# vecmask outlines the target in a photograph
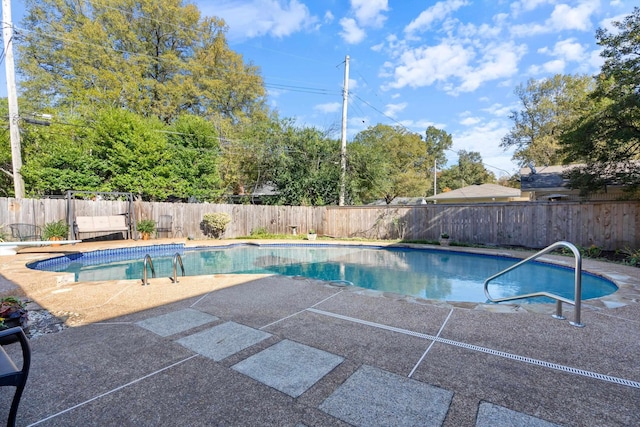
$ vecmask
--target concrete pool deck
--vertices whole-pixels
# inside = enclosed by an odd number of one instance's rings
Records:
[[[44,308],[67,321],[69,329],[32,338],[32,369],[18,413],[18,425],[66,426],[75,425],[119,425],[154,426],[172,424],[195,426],[227,425],[320,426],[430,425],[439,426],[615,426],[640,425],[640,269],[584,259],[584,269],[601,273],[616,281],[622,289],[611,296],[583,303],[583,329],[552,318],[553,305],[492,305],[430,301],[333,285],[313,280],[260,275],[221,275],[180,278],[178,285],[165,278],[152,279],[150,286],[141,286],[141,280],[70,283],[58,274],[28,270],[24,263],[52,255],[35,248],[1,258],[1,294],[24,294]],[[181,238],[145,242],[97,242],[59,248],[55,251],[85,251],[116,246],[184,242]],[[0,396],[0,417],[7,417],[11,392]],[[572,320],[572,307],[564,305],[565,316]],[[18,349],[14,344],[6,349],[16,355]],[[502,249],[491,253],[512,254]],[[558,260],[572,264],[572,258]]]

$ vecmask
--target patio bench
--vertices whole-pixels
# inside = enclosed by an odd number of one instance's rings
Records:
[[[15,426],[18,407],[27,379],[29,373],[31,358],[31,349],[27,338],[22,328],[19,326],[0,331],[0,338],[15,336],[20,343],[22,351],[22,366],[19,370],[15,363],[7,353],[2,345],[0,345],[0,387],[11,386],[16,388],[12,402],[7,422],[7,426]]]
[[[125,232],[125,238],[129,239],[129,227],[127,223],[127,219],[125,215],[113,215],[111,216],[80,216],[76,217],[74,226],[75,228],[76,234],[83,233],[119,232]]]

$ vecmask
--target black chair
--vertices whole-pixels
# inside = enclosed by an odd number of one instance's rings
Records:
[[[163,232],[167,233],[168,238],[170,232],[173,237],[173,221],[171,215],[160,215],[159,220],[156,227],[156,235],[159,236],[159,234]]]
[[[11,231],[12,237],[21,241],[26,241],[41,240],[41,228],[33,224],[19,223],[9,224]]]
[[[22,328],[20,326],[0,331],[0,338],[15,336],[20,343],[22,350],[22,366],[20,370],[6,352],[2,346],[0,346],[0,387],[7,386],[14,386],[16,388],[6,426],[11,427],[15,426],[18,407],[27,379],[30,367],[31,359],[31,350],[29,342]]]

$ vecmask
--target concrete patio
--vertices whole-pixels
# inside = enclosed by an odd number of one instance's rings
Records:
[[[176,285],[167,278],[152,279],[150,286],[141,286],[140,280],[69,283],[56,274],[25,269],[24,264],[50,255],[34,248],[2,259],[2,293],[22,293],[56,315],[67,318],[69,329],[32,338],[32,369],[18,413],[18,425],[65,426],[87,425],[154,426],[174,424],[188,426],[378,426],[625,426],[640,425],[640,269],[585,259],[585,268],[605,273],[622,287],[611,297],[584,302],[581,329],[551,317],[553,305],[492,305],[430,301],[334,285],[314,280],[259,275],[249,276],[225,275],[185,277]],[[57,250],[94,250],[123,242],[82,244]],[[3,390],[0,400],[0,417],[7,417],[11,394]],[[565,315],[571,320],[572,308],[565,306]],[[17,344],[6,348],[17,356]]]

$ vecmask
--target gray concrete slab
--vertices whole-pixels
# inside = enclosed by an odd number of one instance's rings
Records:
[[[444,420],[453,395],[450,391],[413,380],[373,367],[364,365],[358,370],[342,385],[320,405],[321,409],[338,418],[356,426],[441,426]]]
[[[431,342],[425,339],[396,333],[311,312],[304,312],[264,329],[279,336],[312,346],[349,359],[359,364],[370,364],[401,375],[408,375]],[[366,298],[367,304],[370,299]]]
[[[482,402],[479,406],[478,414],[476,422],[476,427],[562,427],[553,423],[496,405],[486,402]]]
[[[247,283],[240,286],[234,286],[218,290],[207,295],[194,307],[223,318],[233,318],[236,322],[257,328],[262,327],[320,302],[340,291],[340,289],[315,280],[286,278],[275,276]]]
[[[188,308],[176,311],[158,316],[153,317],[142,320],[135,323],[136,325],[146,329],[164,337],[170,336],[209,323],[219,320],[218,317],[193,309]]]
[[[288,340],[284,340],[248,358],[231,367],[237,371],[293,397],[298,397],[342,362],[343,358],[324,351]]]
[[[191,350],[216,361],[222,360],[271,336],[271,334],[264,332],[233,322],[226,322],[211,328],[179,339],[176,342]]]

